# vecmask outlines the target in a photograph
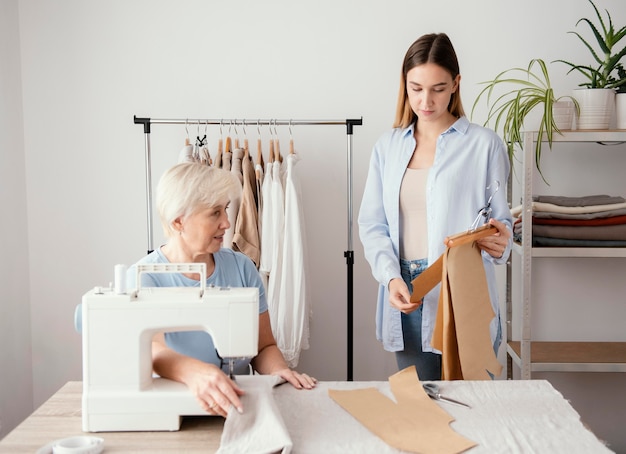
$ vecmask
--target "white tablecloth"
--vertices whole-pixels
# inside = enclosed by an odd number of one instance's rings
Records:
[[[442,394],[469,404],[471,409],[444,403],[438,403],[456,419],[451,426],[457,432],[478,443],[469,453],[552,453],[604,453],[611,452],[581,423],[579,415],[565,399],[547,381],[541,380],[516,381],[461,381],[439,382]],[[274,392],[276,403],[293,444],[293,453],[341,453],[380,454],[401,452],[392,448],[370,432],[332,400],[328,395],[328,389],[351,389],[374,387],[391,398],[388,382],[321,382],[314,391],[298,390],[287,384],[279,385]]]

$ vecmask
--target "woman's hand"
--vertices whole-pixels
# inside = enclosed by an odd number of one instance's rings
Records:
[[[219,415],[223,417],[227,416],[229,408],[233,405],[240,414],[243,410],[239,396],[243,395],[244,391],[219,368],[212,364],[202,363],[198,369],[188,376],[186,383],[195,396],[201,407],[211,415]]]
[[[294,388],[299,389],[313,389],[317,383],[317,379],[308,375],[303,373],[299,373],[291,369],[287,368],[274,372],[274,375],[277,375],[284,379],[291,384]]]
[[[483,238],[476,241],[478,247],[496,259],[502,258],[511,237],[511,232],[505,223],[503,223],[495,219],[491,218],[489,224],[497,228],[498,231],[492,235]]]
[[[277,345],[271,329],[270,320],[268,310],[259,315],[259,340],[258,344],[259,352],[257,356],[252,360],[252,365],[258,373],[279,376],[284,379],[297,389],[311,389],[315,387],[317,380],[309,375],[299,373],[290,369]]]
[[[180,354],[167,347],[163,333],[158,333],[153,338],[152,346],[153,364],[154,371],[160,376],[184,383],[190,390],[196,398],[201,407],[210,414],[226,417],[231,404],[240,412],[244,411],[239,397],[245,392],[221,370],[218,366],[201,361],[191,357]]]
[[[417,303],[411,303],[411,296],[407,286],[403,279],[399,278],[393,278],[389,284],[389,301],[391,306],[406,314],[408,314],[416,310],[421,305],[421,301]]]

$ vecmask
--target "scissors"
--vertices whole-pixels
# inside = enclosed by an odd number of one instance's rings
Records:
[[[472,408],[466,404],[461,402],[441,395],[438,384],[432,383],[424,383],[423,386],[424,390],[428,396],[436,400],[456,404],[468,408]]]

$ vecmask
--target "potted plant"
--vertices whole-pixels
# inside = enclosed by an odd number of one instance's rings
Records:
[[[616,112],[616,129],[626,129],[626,84],[622,84],[617,88],[615,100]],[[622,80],[626,80],[626,70],[621,66],[618,70],[618,75]]]
[[[626,79],[623,73],[623,67],[620,61],[626,53],[626,46],[620,49],[616,47],[626,35],[626,26],[616,29],[613,24],[610,13],[606,10],[606,22],[603,18],[593,1],[589,0],[595,12],[598,23],[594,24],[589,18],[581,18],[576,24],[585,23],[589,26],[598,47],[593,46],[580,33],[573,31],[567,32],[577,36],[590,52],[594,63],[587,65],[580,65],[564,60],[555,60],[570,66],[568,74],[575,70],[583,75],[586,80],[578,86],[585,88],[574,90],[573,96],[580,102],[580,110],[578,126],[581,129],[607,129],[614,109],[615,91],[626,85]],[[603,112],[599,109],[602,105],[606,108]]]
[[[560,133],[561,129],[571,129],[571,123],[559,125],[554,113],[555,104],[560,101],[570,100],[572,109],[578,110],[578,103],[573,97],[569,96],[556,97],[552,88],[546,63],[541,59],[532,59],[526,68],[518,67],[509,69],[500,73],[492,80],[484,82],[485,86],[474,101],[471,112],[472,117],[477,106],[481,99],[485,98],[489,108],[484,125],[488,125],[493,119],[496,132],[501,132],[503,140],[507,146],[510,160],[512,164],[516,145],[523,147],[523,136],[524,122],[528,120],[529,114],[534,111],[540,113],[538,131],[540,138],[544,133],[551,149],[554,133]],[[542,140],[537,140],[535,144],[535,165],[542,176],[540,165],[542,146]],[[496,90],[500,88],[504,89],[504,94]]]

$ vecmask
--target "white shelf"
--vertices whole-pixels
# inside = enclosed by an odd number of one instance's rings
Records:
[[[579,143],[590,142],[626,142],[626,130],[569,130],[565,131],[561,131],[561,134],[553,134],[553,142],[581,142]],[[532,135],[533,142],[536,142],[538,136],[537,132],[526,133]],[[543,140],[541,141],[547,142],[546,134],[543,134]]]
[[[626,342],[536,342],[531,342],[531,372],[547,372],[551,371],[562,372],[626,372]],[[520,341],[509,341],[507,345],[507,352],[518,366],[522,365]]]
[[[626,258],[626,247],[621,248],[577,247],[533,247],[531,250],[532,257],[564,257],[568,258],[583,257],[612,258],[610,257],[621,258]],[[514,243],[512,250],[521,255],[523,250],[522,246],[518,243]]]
[[[537,258],[626,258],[626,248],[600,247],[532,247],[532,222],[522,224],[522,244],[514,243],[513,252],[520,255],[520,299],[521,313],[515,321],[520,327],[521,340],[512,340],[511,336],[513,320],[512,315],[513,296],[511,291],[513,278],[511,260],[507,265],[507,335],[508,377],[512,378],[511,365],[516,364],[520,369],[522,379],[531,379],[531,372],[626,372],[626,342],[539,342],[532,339],[531,328],[533,260]],[[553,143],[566,142],[616,144],[626,153],[626,146],[619,145],[626,142],[626,130],[588,130],[584,131],[564,131],[562,135],[557,134],[553,135]],[[534,145],[539,137],[537,132],[526,132],[524,136],[522,159],[523,176],[522,181],[522,213],[532,213],[534,158]],[[546,141],[545,134],[541,140]]]

